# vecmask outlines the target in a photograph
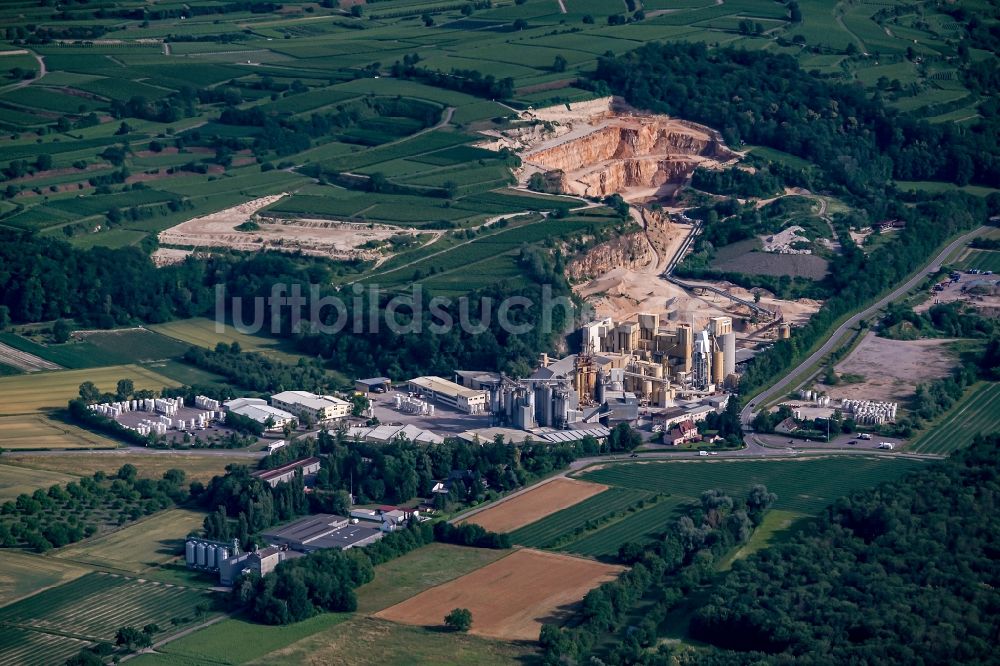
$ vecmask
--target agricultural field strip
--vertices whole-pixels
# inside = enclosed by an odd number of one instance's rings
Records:
[[[0,342],[0,362],[13,366],[27,372],[34,372],[42,370],[57,370],[62,369],[61,366],[24,351],[19,350]]]
[[[113,640],[115,629],[128,624],[167,623],[171,618],[186,615],[193,610],[194,601],[205,598],[204,591],[175,585],[144,581],[112,574],[92,573],[0,609],[0,625],[10,626],[92,640]]]
[[[653,492],[619,487],[611,487],[601,493],[520,528],[510,533],[513,543],[530,547],[544,548],[590,523],[622,511],[641,500],[647,499],[653,496]]]
[[[949,412],[945,418],[911,445],[910,450],[916,453],[948,454],[958,449],[969,445],[976,434],[990,432],[1000,426],[1000,382],[993,382],[984,385],[973,391]]]

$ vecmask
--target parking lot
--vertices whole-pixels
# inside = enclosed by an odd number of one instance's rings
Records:
[[[456,434],[475,429],[491,427],[491,417],[487,415],[471,415],[457,410],[442,403],[428,399],[424,400],[434,406],[434,415],[407,414],[394,408],[394,401],[397,394],[405,398],[411,395],[406,391],[392,391],[381,394],[373,393],[367,395],[372,403],[373,415],[383,424],[413,425],[419,428],[432,431],[443,436]]]

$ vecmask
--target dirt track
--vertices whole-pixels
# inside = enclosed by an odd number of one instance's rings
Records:
[[[460,522],[473,523],[495,532],[509,532],[529,524],[558,511],[576,504],[607,489],[605,485],[562,478],[556,478],[551,481],[543,484],[510,500],[491,507]]]
[[[441,626],[446,615],[454,608],[468,608],[473,616],[472,634],[508,640],[537,640],[542,623],[562,623],[588,591],[602,583],[614,579],[623,568],[580,558],[523,548],[500,560],[452,581],[431,589],[378,613],[376,617],[418,626]]]

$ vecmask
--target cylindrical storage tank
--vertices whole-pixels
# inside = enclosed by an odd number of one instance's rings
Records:
[[[195,562],[195,545],[193,541],[187,541],[185,545],[185,557],[187,565],[193,565]]]
[[[644,380],[642,383],[642,394],[647,397],[651,400],[653,400],[653,382],[649,380]]]
[[[220,567],[228,560],[230,556],[230,550],[226,547],[218,547],[216,555],[217,557],[216,566]]]
[[[215,568],[219,566],[217,562],[217,556],[218,546],[211,545],[206,548],[206,566],[210,568]]]
[[[196,562],[197,566],[205,566],[206,562],[206,546],[202,543],[198,543],[195,548]]]

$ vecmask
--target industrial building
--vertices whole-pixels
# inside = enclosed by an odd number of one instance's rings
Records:
[[[434,376],[421,376],[409,380],[408,385],[410,391],[429,397],[433,401],[442,403],[463,412],[470,414],[484,414],[487,410],[487,395],[486,391],[470,389],[449,380]]]
[[[371,393],[387,393],[391,388],[391,380],[386,377],[373,377],[375,378],[359,379],[355,381],[355,391],[362,394],[367,395]]]
[[[347,430],[347,436],[352,439],[375,443],[387,443],[403,439],[422,444],[440,444],[444,442],[443,437],[431,431],[419,428],[413,425],[380,425],[373,427],[352,427]]]
[[[267,430],[282,430],[286,425],[295,421],[295,415],[267,404],[266,400],[254,398],[239,398],[223,403],[223,408],[227,411],[250,419],[265,426]]]
[[[368,523],[362,524],[357,518],[351,519],[332,514],[314,514],[300,519],[281,527],[273,528],[263,533],[262,537],[270,543],[303,553],[308,553],[318,550],[333,548],[343,550],[367,545],[381,539],[390,528]]]
[[[271,547],[251,552],[241,552],[238,540],[226,543],[197,538],[188,538],[185,544],[185,560],[188,568],[209,572],[218,573],[221,585],[232,586],[244,573],[253,572],[260,576],[268,575],[281,561],[300,555],[279,547]]]
[[[661,328],[658,315],[640,312],[635,321],[615,322],[608,318],[585,325],[580,331],[583,354],[589,357],[597,372],[604,374],[593,381],[595,388],[602,387],[636,393],[644,404],[660,407],[669,407],[678,396],[704,396],[735,385],[738,380],[737,367],[739,360],[732,318],[727,316],[712,317],[704,330],[696,331],[688,323],[677,323],[672,330]],[[601,401],[601,395],[595,395],[596,400]],[[585,387],[577,387],[583,394]]]
[[[323,422],[346,417],[351,413],[352,403],[332,396],[322,396],[306,391],[285,391],[271,396],[271,404],[275,407],[292,413],[301,418],[307,418],[315,422]]]
[[[310,485],[321,466],[321,460],[316,457],[310,457],[293,462],[274,469],[253,472],[251,476],[260,479],[272,487],[276,487],[280,483],[286,483],[292,481],[297,473],[301,473],[306,484]]]
[[[467,371],[459,370],[455,372],[455,382],[465,387],[475,390],[488,390],[499,384],[503,380],[500,373],[484,371]]]

